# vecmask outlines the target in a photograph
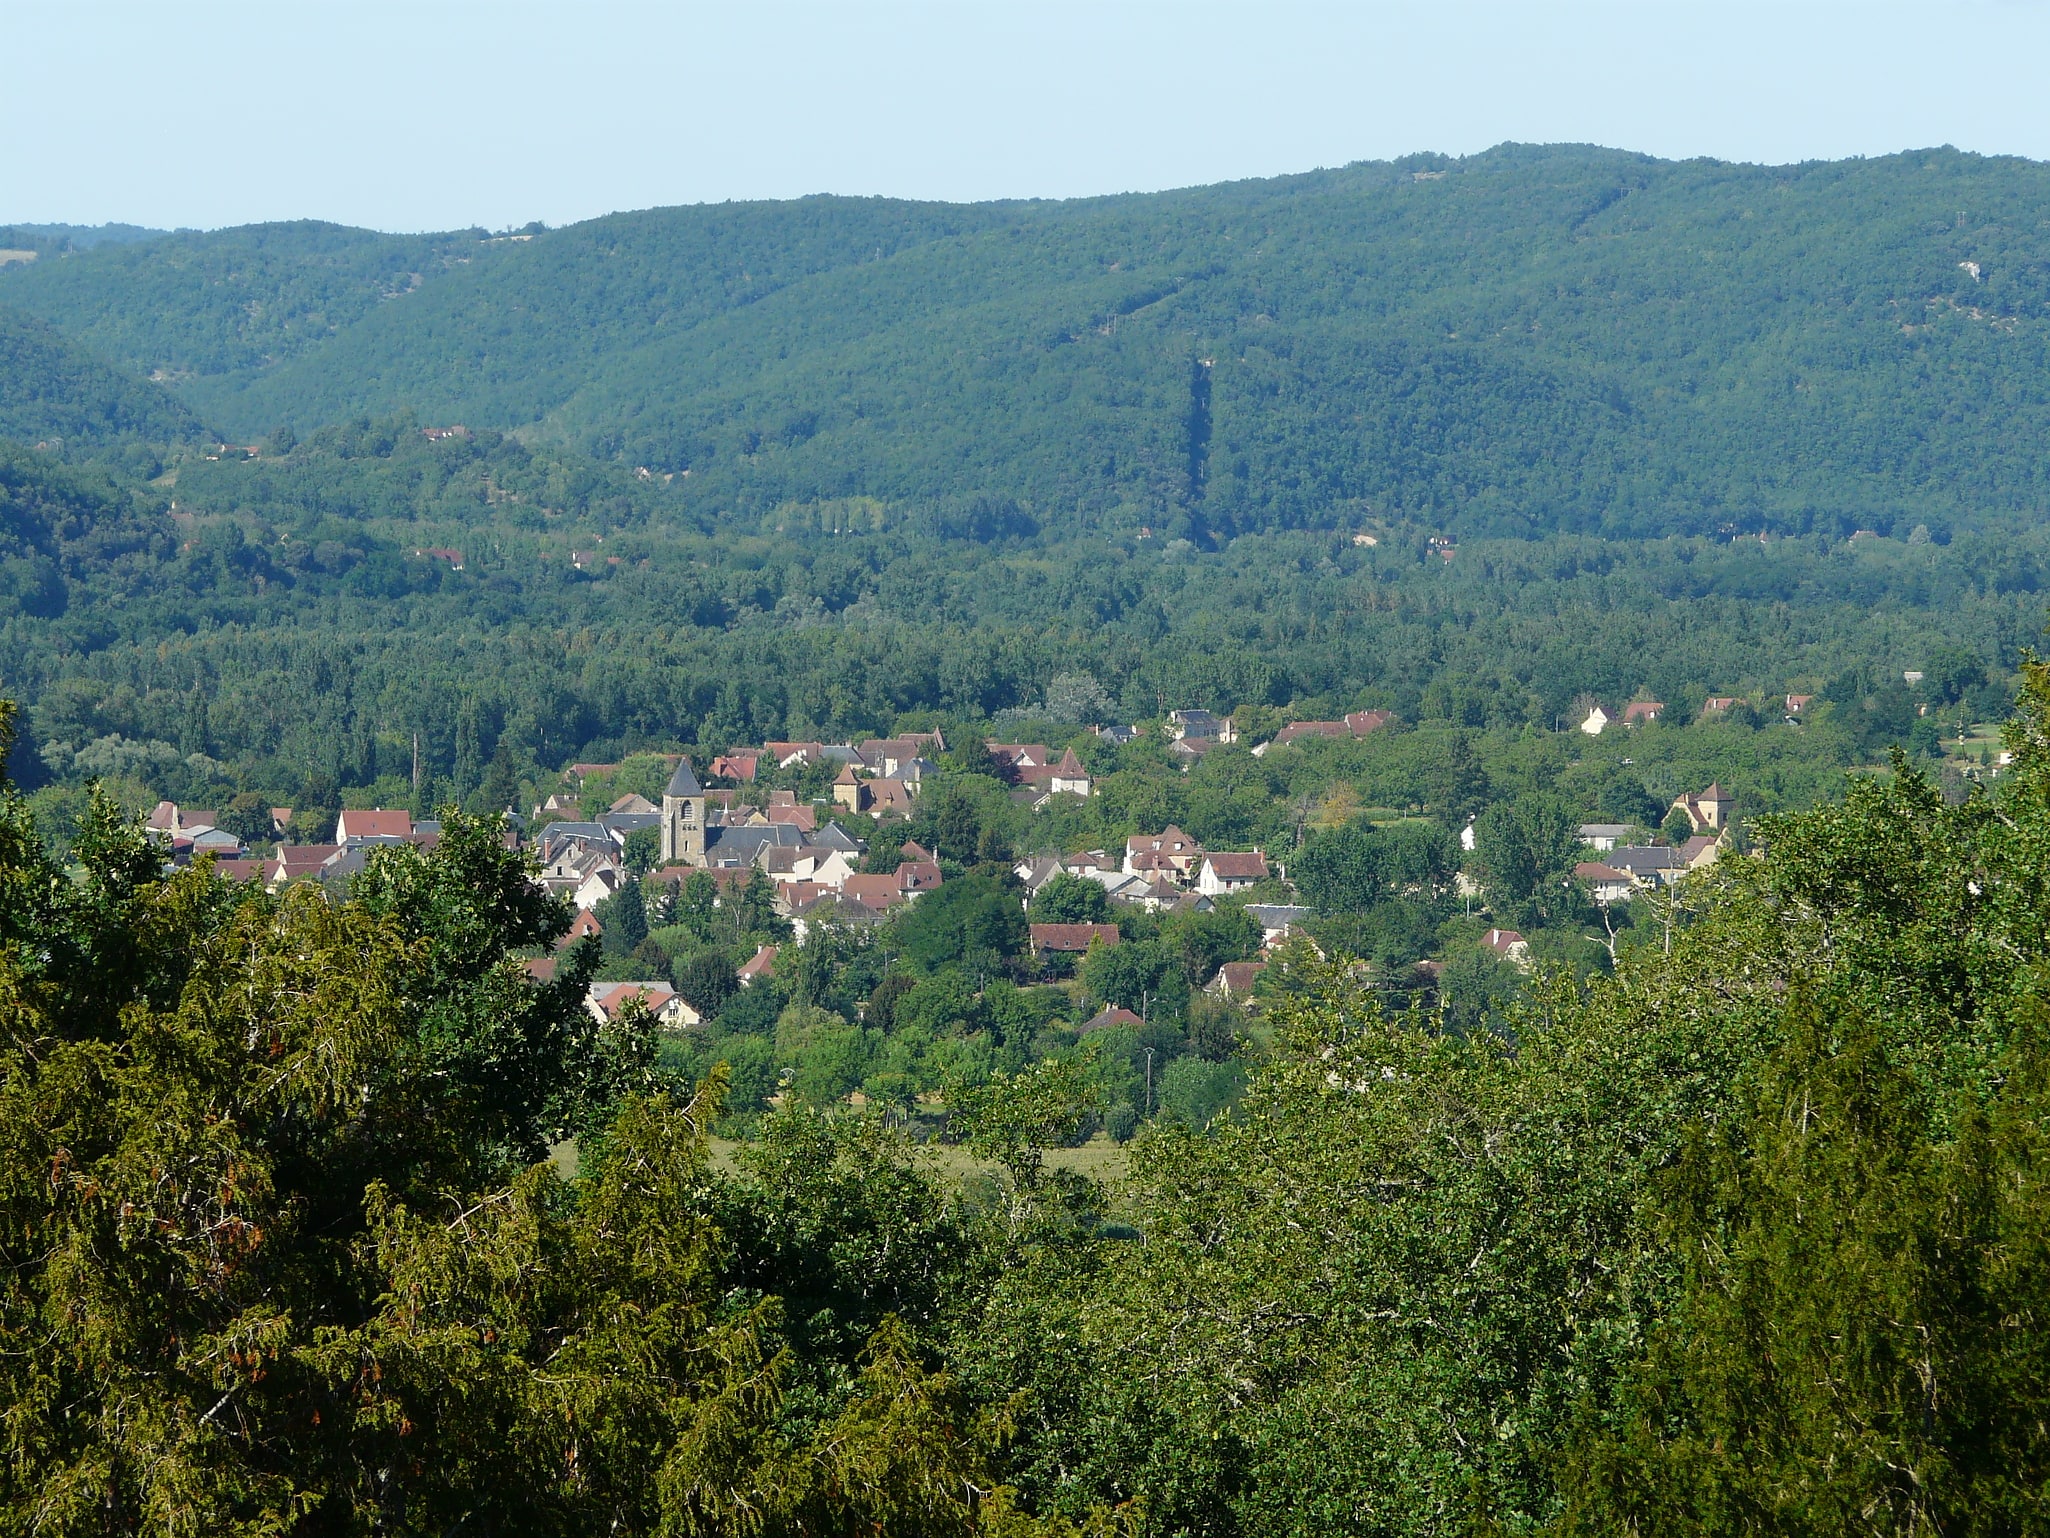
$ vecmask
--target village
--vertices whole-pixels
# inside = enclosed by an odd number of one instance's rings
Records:
[[[699,877],[711,906],[736,915],[744,900],[756,917],[758,945],[734,976],[740,988],[775,975],[780,943],[802,944],[817,926],[843,935],[875,930],[979,861],[977,851],[927,847],[907,835],[925,792],[946,775],[947,736],[934,730],[846,742],[774,741],[693,757],[671,752],[659,799],[630,790],[590,809],[585,797],[619,771],[619,764],[574,763],[540,805],[503,812],[503,837],[531,860],[536,884],[570,904],[578,917],[563,944],[605,939],[603,917],[632,886],[636,907],[658,921],[674,912],[687,883]],[[1208,914],[1225,902],[1245,911],[1258,934],[1254,953],[1223,962],[1201,983],[1212,997],[1257,1008],[1270,960],[1290,944],[1324,954],[1313,933],[1318,912],[1293,889],[1286,850],[1213,848],[1172,823],[1112,846],[1018,854],[1008,862],[1034,976],[1068,976],[1094,950],[1120,944],[1119,912],[1165,917]],[[442,824],[396,808],[343,809],[328,841],[294,842],[292,809],[269,809],[275,841],[264,851],[220,827],[213,811],[160,802],[146,826],[175,864],[205,857],[220,876],[273,890],[310,880],[339,895],[381,847],[433,848]],[[1714,784],[1675,799],[1661,834],[1628,822],[1583,822],[1576,833],[1585,855],[1570,875],[1598,910],[1669,890],[1731,849],[1738,826],[1735,799]],[[1089,799],[1095,783],[1074,749],[985,738],[980,747],[1016,805],[1042,813],[1059,798]],[[1196,708],[1169,711],[1159,724],[1091,727],[1106,742],[1129,743],[1154,730],[1184,773],[1214,750],[1240,741],[1231,718]],[[589,985],[588,1007],[603,1020],[636,1003],[669,1029],[693,1029],[707,1019],[669,977],[609,975]],[[1388,711],[1359,711],[1334,720],[1291,720],[1249,750],[1256,757],[1318,739],[1359,739],[1391,725]],[[1091,884],[1103,902],[1082,922],[1036,911],[1053,882]],[[1489,927],[1476,943],[1498,960],[1527,973],[1533,966],[1529,943],[1514,927]],[[1613,722],[1597,707],[1579,727],[1590,735],[1654,722],[1664,707],[1640,702],[1621,707]],[[1078,1033],[1131,1024],[1136,1014],[1105,1000]],[[1486,882],[1465,868],[1454,875],[1460,897],[1486,904]],[[536,980],[553,976],[564,950],[526,963]],[[763,783],[796,775],[824,788],[809,795]],[[1471,817],[1456,837],[1469,868],[1477,841]],[[1416,968],[1425,980],[1442,974],[1447,957],[1425,958]]]

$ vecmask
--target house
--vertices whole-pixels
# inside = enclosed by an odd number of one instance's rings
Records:
[[[816,831],[816,809],[808,804],[773,804],[766,809],[766,820],[772,824],[786,824],[796,827],[806,835]]]
[[[900,847],[900,856],[906,860],[937,863],[937,856],[932,851],[912,840],[906,840]]]
[[[182,808],[165,799],[159,802],[146,819],[145,832],[165,843],[179,838],[187,838],[218,826],[218,814],[211,809]]]
[[[943,753],[945,748],[944,740],[938,732],[904,734],[890,739],[869,739],[860,744],[858,750],[863,761],[869,768],[886,777],[895,776],[902,767],[914,759],[922,757],[928,748]]]
[[[1170,744],[1168,751],[1170,756],[1185,774],[1217,744],[1217,739],[1188,737],[1177,739]]]
[[[1587,884],[1593,901],[1602,906],[1630,900],[1636,889],[1636,883],[1630,874],[1603,862],[1590,862],[1577,863],[1572,870],[1574,878]]]
[[[905,861],[900,863],[895,875],[900,890],[908,901],[941,885],[943,880],[940,868],[937,864],[929,861]]]
[[[1111,725],[1092,728],[1100,739],[1109,741],[1117,746],[1125,746],[1138,739],[1141,734],[1139,727],[1135,725]]]
[[[905,783],[892,777],[867,781],[871,813],[876,816],[895,815],[909,818],[912,813],[912,789]]]
[[[587,939],[602,941],[603,931],[602,923],[589,910],[580,910],[556,948],[561,949]]]
[[[1078,1027],[1078,1033],[1083,1035],[1116,1027],[1126,1027],[1134,1029],[1143,1029],[1145,1023],[1141,1017],[1122,1007],[1111,1006],[1104,1009]]]
[[[1795,694],[1789,693],[1785,700],[1786,711],[1789,716],[1798,716],[1804,713],[1806,708],[1815,697],[1811,694]]]
[[[1119,865],[1105,850],[1097,849],[1080,852],[1063,857],[1059,863],[1063,872],[1081,879],[1106,880],[1119,874]]]
[[[1178,741],[1193,739],[1229,744],[1237,741],[1237,733],[1228,717],[1220,717],[1207,710],[1188,709],[1169,712],[1170,735]]]
[[[1171,872],[1179,879],[1188,879],[1197,871],[1205,852],[1197,841],[1174,825],[1169,825],[1158,835],[1135,835],[1128,838],[1123,869],[1127,875],[1148,874],[1163,870]],[[1143,870],[1135,857],[1151,854],[1158,858]]]
[[[1052,856],[1039,856],[1019,861],[1013,867],[1014,874],[1026,891],[1026,904],[1028,908],[1031,900],[1045,884],[1055,876],[1062,873],[1060,861]]]
[[[1269,870],[1263,851],[1225,852],[1206,854],[1199,868],[1197,879],[1197,890],[1205,895],[1214,897],[1242,891],[1267,878]]]
[[[1529,964],[1529,945],[1519,931],[1491,928],[1482,936],[1481,945],[1502,960],[1526,969]]]
[[[1743,702],[1742,697],[1728,696],[1712,696],[1703,703],[1703,714],[1722,714],[1734,709]]]
[[[1614,848],[1630,835],[1631,825],[1611,823],[1589,823],[1578,826],[1578,842],[1601,852],[1606,852]]]
[[[1673,802],[1673,809],[1687,814],[1696,832],[1720,832],[1731,824],[1735,802],[1717,783],[1713,784],[1700,794],[1684,793]]]
[[[1671,885],[1685,870],[1675,849],[1661,845],[1647,846],[1619,846],[1608,852],[1607,865],[1630,876],[1637,887],[1644,888],[1662,883]]]
[[[1716,862],[1721,850],[1721,838],[1713,834],[1701,834],[1687,840],[1678,847],[1677,853],[1683,869],[1690,872],[1705,869]]]
[[[579,880],[570,894],[572,902],[578,909],[587,910],[617,894],[628,878],[615,863],[595,863]]]
[[[1030,948],[1034,954],[1085,954],[1095,942],[1114,948],[1121,939],[1116,924],[1076,923],[1046,923],[1029,925]]]
[[[1226,963],[1220,967],[1216,976],[1207,987],[1207,991],[1229,1000],[1250,1001],[1254,982],[1269,964],[1262,961],[1239,961]]]
[[[620,764],[586,764],[580,763],[571,765],[564,772],[565,779],[573,789],[580,789],[584,779],[592,775],[615,772],[620,768]]]
[[[1595,705],[1590,710],[1587,716],[1579,725],[1579,730],[1590,736],[1597,736],[1611,723],[1611,719],[1599,705]]]
[[[774,741],[765,744],[762,751],[780,769],[817,762],[824,755],[824,745],[816,742]]]
[[[824,828],[817,830],[809,840],[813,847],[832,852],[843,853],[857,859],[866,851],[866,844],[835,822],[829,821]]]
[[[1352,737],[1363,737],[1394,720],[1392,712],[1381,710],[1370,710],[1349,713],[1342,719]]]
[[[279,846],[276,857],[265,864],[265,884],[273,890],[295,879],[317,878],[322,867],[341,852],[340,844],[290,844]]]
[[[877,912],[881,912],[906,902],[908,898],[897,876],[880,874],[857,874],[848,877],[840,889],[840,895]]]
[[[669,984],[657,981],[592,983],[586,997],[587,1008],[601,1024],[617,1021],[630,1005],[637,1003],[646,1009],[659,1026],[675,1029],[702,1025],[702,1016]]]
[[[1635,701],[1626,705],[1623,712],[1622,722],[1625,727],[1633,727],[1651,723],[1661,719],[1666,708],[1663,702],[1649,701]]]
[[[725,779],[743,782],[753,782],[757,775],[759,756],[752,753],[736,753],[713,757],[708,767],[708,773],[712,778]]]
[[[1046,767],[1050,761],[1049,749],[1043,744],[1002,743],[988,738],[984,744],[991,758],[1007,777],[1015,781],[1022,780],[1022,770]]]
[[[608,810],[610,814],[652,815],[659,814],[659,808],[652,802],[637,793],[630,792],[616,799],[610,806]]]
[[[859,814],[867,811],[873,799],[866,783],[857,773],[851,763],[844,766],[832,784],[831,790],[834,804],[850,812]]]
[[[216,859],[212,868],[217,876],[242,885],[257,884],[263,881],[267,862],[259,859],[241,858]]]
[[[1043,788],[1046,794],[1072,794],[1086,799],[1092,792],[1092,778],[1070,747],[1064,751],[1059,760],[1032,775],[1030,782]]]
[[[191,854],[211,853],[218,857],[232,860],[240,858],[246,851],[243,843],[236,835],[218,827],[209,826],[199,830],[192,835],[189,846]]]
[[[274,834],[281,838],[285,835],[293,817],[293,809],[288,807],[270,807],[268,811]]]
[[[737,974],[740,985],[746,987],[758,980],[774,977],[777,947],[769,945],[760,946],[755,955],[739,969]]]
[[[336,827],[336,839],[344,845],[365,838],[383,837],[410,838],[412,831],[412,818],[406,810],[345,810],[340,813]]]
[[[1344,721],[1293,721],[1284,726],[1269,745],[1276,748],[1289,746],[1295,742],[1307,737],[1343,738],[1352,735]]]
[[[1313,910],[1306,906],[1282,904],[1248,904],[1245,911],[1261,924],[1263,933],[1262,948],[1270,948],[1284,942],[1305,922],[1312,916]]]

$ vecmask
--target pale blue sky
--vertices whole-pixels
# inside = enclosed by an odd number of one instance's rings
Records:
[[[1268,175],[1424,150],[1471,152],[1504,140],[1591,141],[1660,154],[1774,161],[1876,154],[1937,144],[2050,159],[2050,6],[2025,0],[1751,4],[1444,3],[1425,5],[1038,3],[865,4],[385,3],[0,3],[0,65],[7,81],[0,141],[0,220],[210,226],[308,215],[395,230],[570,221],[617,209],[824,191],[949,199],[1090,194]]]

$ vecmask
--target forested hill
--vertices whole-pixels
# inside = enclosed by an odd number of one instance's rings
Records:
[[[204,428],[181,399],[104,363],[68,341],[49,325],[0,306],[0,440],[44,447],[46,451],[104,451],[123,443],[159,445],[200,438]]]
[[[386,237],[316,225],[269,226],[73,252],[0,273],[0,301],[36,313],[109,357],[168,380],[210,421],[244,436],[394,410],[510,431],[678,477],[700,517],[861,495],[892,503],[970,494],[1014,498],[1036,522],[1221,537],[1254,529],[1408,521],[1471,536],[1576,531],[1628,536],[1752,529],[1905,532],[2031,520],[2046,500],[2040,443],[2050,422],[2050,167],[1943,151],[1783,168],[1666,161],[1588,147],[1504,147],[1463,160],[1423,157],[1265,181],[1076,202],[947,206],[829,198],[649,211],[515,236]]]

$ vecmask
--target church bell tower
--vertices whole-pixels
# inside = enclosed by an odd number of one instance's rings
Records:
[[[663,796],[661,853],[664,864],[681,864],[702,867],[706,864],[705,795],[688,758],[681,758],[668,783]]]

